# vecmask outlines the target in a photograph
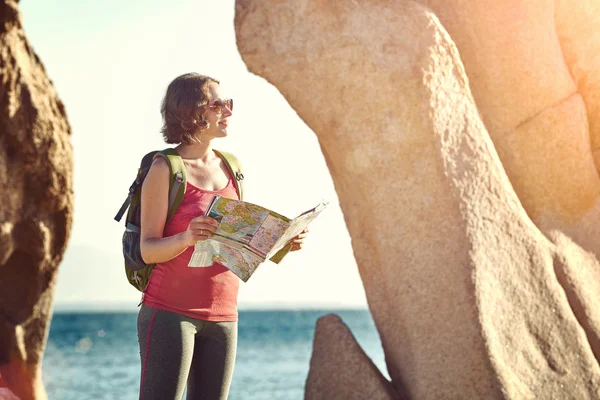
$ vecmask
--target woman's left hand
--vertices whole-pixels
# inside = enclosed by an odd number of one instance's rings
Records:
[[[295,251],[299,250],[303,247],[308,232],[308,228],[305,228],[302,232],[295,237],[291,239],[290,243],[292,244],[290,251]]]

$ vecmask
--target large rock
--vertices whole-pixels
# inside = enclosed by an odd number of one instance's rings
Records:
[[[590,140],[596,166],[600,172],[600,54],[597,50],[600,46],[600,32],[597,28],[600,23],[600,0],[556,0],[555,5],[555,14],[557,31],[563,54],[569,70],[575,81],[576,89],[583,98],[589,120]]]
[[[317,320],[310,370],[307,380],[305,398],[315,400],[326,400],[341,398],[348,400],[390,400],[401,399],[398,393],[380,372],[372,361],[364,352],[348,328],[338,316],[329,314]],[[336,385],[332,385],[330,381],[334,375]],[[355,384],[360,381],[360,386]]]
[[[600,125],[591,138],[588,125],[595,126],[600,115],[596,88],[600,88],[600,32],[596,32],[600,3],[596,0],[532,0],[528,1],[424,0],[432,9],[459,49],[478,109],[513,187],[529,216],[543,232],[559,230],[571,237],[582,247],[596,254],[600,253],[600,182],[590,146],[600,147]]]
[[[430,9],[416,2],[374,1],[352,2],[237,0],[235,24],[239,50],[250,70],[274,84],[318,137],[336,187],[373,317],[380,333],[393,386],[410,399],[485,398],[595,399],[600,397],[600,321],[599,204],[600,182],[593,160],[584,101],[591,96],[577,94],[557,36],[552,1],[529,2],[430,1]],[[329,392],[339,390],[340,398],[350,390],[331,373]],[[310,379],[305,392],[314,393]]]
[[[0,380],[21,399],[44,399],[46,395],[41,382],[41,361],[48,330],[56,272],[66,246],[71,226],[73,205],[72,152],[70,141],[70,129],[64,108],[40,61],[26,40],[16,0],[1,0],[0,6],[0,267]]]

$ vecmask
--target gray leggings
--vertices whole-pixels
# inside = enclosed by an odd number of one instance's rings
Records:
[[[237,341],[237,322],[212,322],[191,318],[145,305],[142,305],[138,315],[137,329],[140,348],[141,368],[140,400],[158,399],[163,400],[181,400],[187,381],[187,400],[205,399],[210,400],[223,400],[227,399],[235,362]]]

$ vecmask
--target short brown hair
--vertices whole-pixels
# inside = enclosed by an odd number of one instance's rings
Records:
[[[198,128],[203,129],[207,124],[203,118],[202,106],[208,102],[209,96],[207,87],[210,82],[221,83],[213,78],[195,73],[187,73],[176,78],[169,84],[161,105],[161,112],[163,120],[163,125],[161,132],[166,143],[173,144],[181,143],[188,144],[195,142],[194,134]]]

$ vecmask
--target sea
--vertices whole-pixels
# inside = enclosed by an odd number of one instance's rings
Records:
[[[295,400],[304,398],[304,388],[308,373],[316,322],[319,317],[329,314],[337,314],[350,328],[361,347],[387,378],[381,342],[368,310],[248,310],[239,312],[237,358],[229,400]],[[138,400],[140,373],[140,363],[136,329],[137,312],[82,312],[54,312],[43,361],[43,380],[50,400]]]

